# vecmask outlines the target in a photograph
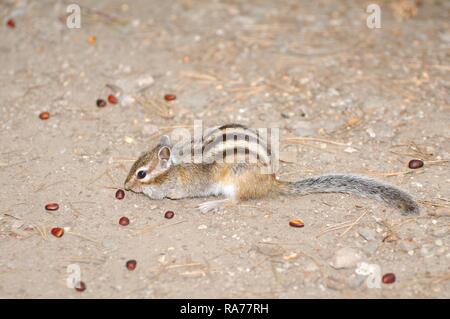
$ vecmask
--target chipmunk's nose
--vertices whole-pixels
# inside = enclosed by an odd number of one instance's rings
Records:
[[[131,186],[130,182],[126,181],[124,184],[124,189],[128,191],[130,191],[132,188],[132,184]]]

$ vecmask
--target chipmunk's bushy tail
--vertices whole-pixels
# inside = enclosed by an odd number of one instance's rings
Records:
[[[305,195],[313,193],[346,193],[374,199],[385,203],[390,206],[400,208],[403,215],[419,214],[419,206],[411,196],[405,192],[395,187],[367,177],[352,175],[324,175],[320,176],[307,178],[296,182],[283,182],[287,194],[294,194]]]

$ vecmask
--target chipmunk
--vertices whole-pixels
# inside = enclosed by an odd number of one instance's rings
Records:
[[[225,199],[209,201],[202,203],[197,207],[203,212],[213,211],[223,206],[251,199],[262,198],[271,194],[288,195],[306,195],[314,193],[348,193],[381,201],[390,206],[400,208],[403,215],[419,214],[419,207],[411,196],[398,188],[364,176],[339,174],[310,177],[293,182],[279,180],[274,173],[261,173],[261,168],[266,167],[270,161],[271,153],[270,146],[265,144],[258,134],[242,125],[236,124],[227,124],[216,129],[199,139],[180,145],[173,145],[167,135],[162,136],[158,145],[138,158],[131,168],[124,184],[126,190],[145,194],[152,199],[175,199],[224,195]],[[202,156],[202,162],[198,163],[192,161],[192,156],[200,152]],[[236,155],[240,155],[247,161],[235,161]],[[226,161],[230,157],[234,157],[232,161]]]

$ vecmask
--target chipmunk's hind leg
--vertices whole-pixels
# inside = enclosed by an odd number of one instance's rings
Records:
[[[278,188],[278,181],[276,181],[275,176],[270,174],[260,174],[259,172],[246,170],[242,171],[236,170],[228,170],[223,176],[219,185],[217,185],[217,189],[214,195],[224,195],[227,199],[204,202],[197,207],[203,212],[211,212],[227,206],[235,205],[242,201],[264,197]]]
[[[236,201],[243,201],[253,199],[262,198],[278,190],[278,182],[273,174],[261,174],[253,172],[245,172],[237,178],[236,187]]]
[[[229,166],[223,166],[217,171],[217,175],[218,175],[215,179],[215,183],[213,183],[205,193],[204,195],[209,196],[224,196],[225,199],[209,201],[204,202],[198,205],[199,210],[204,213],[210,212],[214,212],[222,208],[235,202],[236,196],[236,179],[231,177],[232,173]]]

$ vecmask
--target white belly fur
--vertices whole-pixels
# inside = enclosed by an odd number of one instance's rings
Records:
[[[227,198],[234,199],[236,195],[236,192],[235,185],[229,184],[216,184],[211,188],[210,193],[210,195],[218,196],[223,195]]]

